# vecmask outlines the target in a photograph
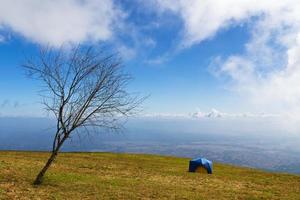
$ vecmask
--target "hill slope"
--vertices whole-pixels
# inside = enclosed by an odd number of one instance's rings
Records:
[[[48,156],[48,153],[28,152],[0,152],[0,199],[169,199],[280,199],[300,199],[300,176],[284,174],[275,174],[247,168],[234,167],[229,165],[218,164],[214,164],[214,175],[187,173],[188,163],[188,159],[182,158],[155,156],[151,155],[114,154],[110,153],[63,153],[59,155],[55,164],[51,167],[46,176],[43,185],[39,187],[34,187],[31,185],[39,169],[41,168]]]

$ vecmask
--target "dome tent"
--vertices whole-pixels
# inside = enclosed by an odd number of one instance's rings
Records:
[[[212,162],[208,160],[205,158],[196,158],[191,160],[190,159],[189,166],[189,172],[196,172],[212,174]]]

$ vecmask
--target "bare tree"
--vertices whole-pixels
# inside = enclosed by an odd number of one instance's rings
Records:
[[[76,131],[80,130],[79,134],[82,134],[80,127],[87,130],[91,127],[98,127],[116,130],[120,127],[119,120],[121,116],[127,116],[133,114],[137,107],[143,100],[135,95],[131,94],[126,91],[126,87],[131,77],[122,71],[122,66],[120,60],[116,54],[108,54],[103,47],[100,51],[92,47],[83,47],[79,45],[69,50],[48,48],[41,50],[38,56],[28,59],[23,66],[30,77],[35,78],[42,81],[43,85],[42,96],[42,102],[46,109],[55,115],[56,123],[56,131],[54,136],[51,155],[45,165],[35,179],[34,184],[38,185],[42,183],[43,177],[46,172],[56,157],[65,141],[73,135]]]

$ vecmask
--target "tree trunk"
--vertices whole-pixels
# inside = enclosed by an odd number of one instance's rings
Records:
[[[44,175],[55,159],[60,149],[64,142],[68,137],[68,135],[71,133],[69,132],[68,132],[64,134],[65,136],[61,139],[62,140],[58,139],[58,143],[55,149],[53,149],[52,153],[44,167],[42,169],[37,176],[33,184],[36,185],[40,185],[42,183]],[[55,142],[56,138],[56,136],[54,140]]]
[[[40,185],[42,183],[44,175],[52,163],[55,159],[57,155],[58,151],[59,150],[56,150],[53,152],[52,153],[44,167],[42,169],[37,176],[34,182],[34,185]]]

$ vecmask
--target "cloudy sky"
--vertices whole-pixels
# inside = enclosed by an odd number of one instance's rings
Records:
[[[74,44],[78,43],[110,46],[114,51],[118,51],[122,57],[126,68],[135,78],[130,86],[130,90],[152,95],[144,104],[144,112],[146,116],[162,116],[225,117],[281,117],[282,121],[292,121],[297,125],[300,115],[300,0],[275,1],[269,0],[221,0],[95,0],[0,0],[0,116],[37,116],[44,115],[37,95],[38,83],[27,79],[20,67],[25,55],[35,54],[38,46],[49,45],[56,48],[63,44]]]

